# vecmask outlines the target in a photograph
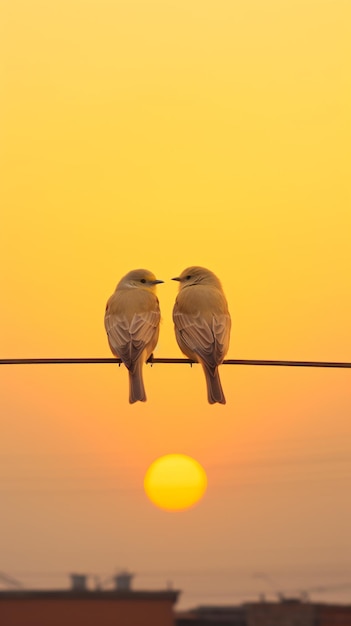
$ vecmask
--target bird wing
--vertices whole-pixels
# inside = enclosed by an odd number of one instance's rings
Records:
[[[126,316],[114,313],[105,315],[105,325],[111,349],[116,356],[120,357],[128,369],[133,369],[133,366],[143,352],[145,348],[157,338],[160,319],[160,310],[145,311],[134,314],[130,322],[128,320]]]
[[[213,334],[215,338],[217,358],[221,360],[219,362],[223,361],[224,357],[228,350],[229,346],[231,323],[231,319],[229,315],[225,314],[213,315],[212,326]]]
[[[182,343],[198,356],[209,368],[214,368],[223,361],[228,345],[228,322],[230,322],[229,316],[222,314],[213,315],[211,325],[200,316],[200,312],[195,315],[190,315],[175,311],[173,317],[175,325],[176,338],[181,345]]]

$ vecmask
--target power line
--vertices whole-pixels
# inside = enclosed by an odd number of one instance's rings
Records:
[[[223,361],[223,365],[265,366],[310,367],[319,368],[351,369],[351,362],[314,361],[298,360],[275,360],[253,359],[228,359]],[[111,363],[120,365],[122,363],[121,359],[115,358],[11,358],[7,359],[0,359],[0,365],[34,365],[69,364],[109,364]],[[195,362],[189,359],[181,358],[164,358],[153,358],[148,360],[149,365],[160,364],[188,364],[192,366]]]

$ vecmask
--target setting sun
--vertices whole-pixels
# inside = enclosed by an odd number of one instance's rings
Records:
[[[207,485],[207,479],[205,471],[201,465],[191,457],[181,454],[170,454],[161,457],[154,461],[147,471],[145,476],[144,483],[145,492],[152,503],[165,510],[172,511],[184,510],[194,505],[201,499],[205,492]]]

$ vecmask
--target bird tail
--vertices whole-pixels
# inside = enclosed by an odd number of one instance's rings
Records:
[[[209,404],[219,403],[222,404],[226,404],[226,400],[223,391],[219,375],[218,367],[213,368],[209,368],[204,365],[203,367],[206,379],[208,399]]]
[[[142,359],[138,359],[133,370],[129,370],[129,402],[132,403],[139,401],[145,402],[147,398],[146,395],[143,381],[142,372],[143,363]]]

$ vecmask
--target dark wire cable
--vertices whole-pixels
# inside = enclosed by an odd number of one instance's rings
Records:
[[[223,361],[223,365],[279,366],[298,367],[330,368],[351,369],[351,362],[310,361],[302,360],[275,360],[253,359],[227,359]],[[0,359],[0,365],[17,365],[60,364],[107,364],[111,363],[120,365],[122,363],[121,359],[113,358],[13,358],[11,359]],[[188,364],[192,365],[195,362],[185,358],[164,358],[152,358],[148,360],[148,364]]]

